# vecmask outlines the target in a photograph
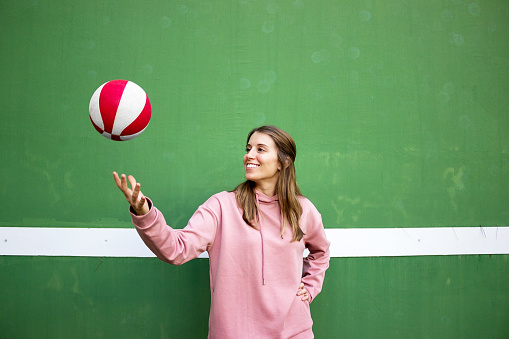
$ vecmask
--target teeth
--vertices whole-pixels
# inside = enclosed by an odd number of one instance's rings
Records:
[[[249,168],[254,168],[259,166],[260,165],[251,164],[247,164],[246,167]]]

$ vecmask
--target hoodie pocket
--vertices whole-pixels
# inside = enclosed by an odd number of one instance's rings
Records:
[[[301,298],[303,296],[295,296],[292,304],[285,320],[284,332],[283,338],[288,338],[294,336],[311,328],[312,328],[313,323],[310,312],[310,305],[308,301],[302,301]]]

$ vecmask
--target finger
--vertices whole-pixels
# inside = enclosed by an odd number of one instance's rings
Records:
[[[132,195],[132,200],[135,205],[138,201],[138,198],[140,194],[141,185],[139,183],[135,183]]]
[[[121,179],[120,189],[124,194],[127,200],[130,201],[132,194],[132,190],[128,187],[127,182],[126,175],[124,174],[122,174],[120,179]]]
[[[120,190],[124,192],[124,189],[122,187],[122,180],[119,176],[117,172],[113,172],[114,179],[117,186]]]
[[[120,180],[121,180],[120,188],[123,192],[127,191],[128,188],[127,185],[126,175],[125,174],[121,174]]]
[[[305,301],[309,299],[309,294],[306,288],[304,287],[300,290],[303,291],[302,295],[303,295],[301,299],[303,301]]]
[[[134,190],[135,187],[137,182],[135,178],[133,177],[135,176],[129,175],[128,178],[130,184],[132,189]]]
[[[120,189],[123,193],[126,199],[129,203],[131,205],[133,205],[133,200],[132,195],[133,191],[128,187],[127,182],[127,178],[125,174],[122,174],[120,178]]]
[[[117,186],[118,187],[120,188],[120,179],[117,172],[114,171],[113,174],[114,179]]]
[[[122,182],[124,177],[123,173],[119,178],[119,176],[117,172],[113,172],[113,176],[116,184],[119,189],[123,192],[124,192],[124,188],[122,187],[123,183]]]
[[[140,200],[137,203],[136,209],[139,211],[142,211],[145,203],[146,199],[143,195]]]

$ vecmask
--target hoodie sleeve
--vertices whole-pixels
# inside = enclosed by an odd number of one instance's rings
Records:
[[[130,211],[133,223],[137,231],[141,238],[150,250],[161,260],[170,264],[179,265],[198,257],[201,253],[207,250],[212,246],[220,220],[221,211],[219,201],[213,196],[202,205],[198,209],[193,215],[184,229],[174,229],[167,225],[163,215],[152,203],[149,198],[150,211],[146,214],[141,216],[134,214],[132,210]]]
[[[325,272],[329,266],[330,254],[330,243],[326,237],[320,213],[319,213],[311,202],[307,201],[307,204],[302,206],[304,211],[305,221],[306,229],[304,239],[306,247],[309,251],[309,255],[304,259],[303,274],[302,280],[310,296],[309,302],[311,302],[317,294],[321,291],[325,275]]]

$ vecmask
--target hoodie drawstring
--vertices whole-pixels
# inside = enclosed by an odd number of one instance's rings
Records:
[[[284,231],[284,219],[282,211],[281,210],[280,219],[280,231],[281,239],[284,239],[283,233]]]
[[[262,230],[262,217],[259,202],[259,197],[257,192],[256,195],[256,201],[258,213],[258,220],[259,228],[261,239],[261,244],[262,264],[262,284],[265,285],[264,265],[264,242]]]

